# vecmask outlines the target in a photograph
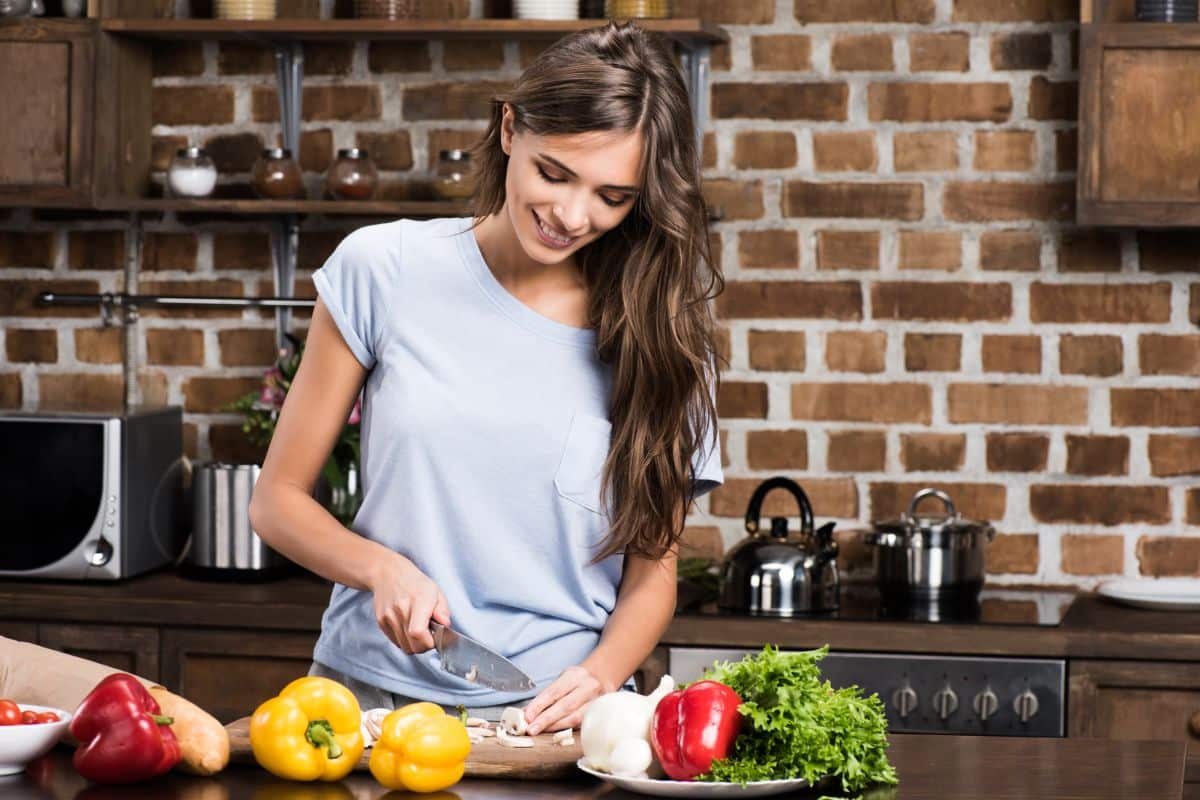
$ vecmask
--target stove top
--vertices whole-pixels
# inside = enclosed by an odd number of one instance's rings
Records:
[[[907,622],[1039,626],[1054,627],[1061,623],[1075,597],[1071,592],[985,588],[976,600],[923,601],[915,600],[905,604],[888,605],[883,602],[877,589],[872,585],[848,584],[841,587],[839,611],[792,617],[788,619],[809,619],[854,621],[902,621]],[[702,605],[689,613],[707,616],[747,616],[746,614],[719,609],[714,601]]]

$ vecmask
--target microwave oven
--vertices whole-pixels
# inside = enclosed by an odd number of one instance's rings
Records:
[[[186,541],[183,507],[182,411],[179,407],[137,408],[117,413],[22,412],[0,414],[0,503],[6,527],[0,537],[0,577],[84,580],[112,580],[126,578],[177,561]]]

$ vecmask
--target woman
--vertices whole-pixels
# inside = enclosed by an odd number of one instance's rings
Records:
[[[477,150],[476,220],[401,221],[359,229],[345,239],[314,278],[319,295],[301,366],[288,395],[252,501],[251,520],[264,539],[289,558],[335,582],[311,671],[347,683],[364,707],[395,706],[421,698],[495,720],[506,706],[523,706],[532,733],[579,726],[585,705],[600,694],[633,686],[630,676],[655,646],[674,612],[676,547],[690,500],[722,482],[714,410],[713,322],[707,302],[723,285],[710,267],[707,227],[686,90],[669,53],[637,27],[611,24],[567,37],[541,54],[506,95],[495,99],[489,127]],[[310,490],[363,383],[363,500],[352,531],[344,529],[310,497]],[[441,671],[429,629],[431,618],[499,650],[535,680],[535,691],[500,693]]]

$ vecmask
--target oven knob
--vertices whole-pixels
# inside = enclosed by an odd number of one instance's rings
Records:
[[[1015,712],[1022,723],[1026,723],[1038,713],[1039,705],[1036,695],[1030,690],[1026,689],[1017,696],[1014,701],[1013,706]]]
[[[989,688],[986,688],[974,696],[973,703],[973,708],[982,721],[986,721],[995,714],[998,708],[998,699],[995,693]]]
[[[957,710],[959,703],[957,696],[951,687],[947,685],[935,693],[933,697],[933,706],[942,720],[946,720]]]
[[[109,562],[113,554],[113,549],[110,543],[103,538],[99,538],[87,558],[90,565],[98,567],[103,566]]]
[[[892,702],[902,719],[907,717],[911,712],[917,708],[919,698],[915,690],[909,686],[905,686],[895,691],[892,696]]]

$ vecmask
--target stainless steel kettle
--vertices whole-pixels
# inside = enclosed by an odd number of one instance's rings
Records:
[[[745,528],[749,535],[730,549],[723,561],[721,569],[718,605],[722,609],[756,615],[784,617],[837,610],[839,604],[839,577],[836,559],[838,548],[832,537],[835,523],[830,522],[814,532],[812,508],[808,497],[798,483],[783,477],[773,477],[760,485],[752,495],[745,518]],[[762,531],[760,517],[762,504],[767,494],[774,489],[785,489],[795,496],[800,508],[801,529],[798,534],[789,533],[787,517],[772,517],[769,534]]]

